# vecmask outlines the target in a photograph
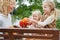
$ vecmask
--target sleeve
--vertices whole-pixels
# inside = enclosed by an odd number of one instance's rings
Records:
[[[39,21],[38,24],[38,25],[43,26],[47,25],[53,22],[55,18],[54,15],[49,16],[46,20],[42,21],[44,22]]]

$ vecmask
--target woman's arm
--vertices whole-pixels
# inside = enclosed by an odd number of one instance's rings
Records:
[[[53,15],[50,16],[45,20],[42,22],[41,21],[37,23],[39,24],[37,25],[43,26],[47,25],[51,23],[55,20],[55,16]]]

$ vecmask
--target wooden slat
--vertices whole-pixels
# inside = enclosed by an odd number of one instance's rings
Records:
[[[35,29],[34,27],[34,29],[22,28],[12,28],[14,29],[7,28],[9,29],[2,28],[4,29],[0,29],[0,33],[1,31],[4,32],[8,32],[8,30],[12,32],[16,32],[23,33],[45,33],[43,34],[48,33],[49,34],[53,33],[54,30],[58,31],[56,30],[58,29],[50,28],[44,29],[46,28],[42,29],[37,28]]]
[[[9,35],[7,34],[0,34],[0,37],[9,37]]]
[[[42,35],[44,36],[38,35],[40,36],[34,35],[25,35],[17,34],[13,36],[16,38],[36,38],[47,39],[52,39],[53,36],[46,36]]]

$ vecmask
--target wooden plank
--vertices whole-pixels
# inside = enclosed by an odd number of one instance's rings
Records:
[[[12,32],[16,32],[23,33],[49,33],[47,34],[51,33],[50,34],[54,32],[52,31],[57,29],[51,29],[53,28],[49,29],[40,29],[38,28],[34,29],[22,28],[15,28],[11,29],[7,28],[9,29],[0,29],[0,33],[1,31],[4,32],[8,32],[8,30]]]
[[[13,36],[16,38],[36,38],[47,39],[52,39],[53,36],[46,36],[42,35],[44,36],[38,35],[40,36],[34,35],[25,35],[17,34]]]

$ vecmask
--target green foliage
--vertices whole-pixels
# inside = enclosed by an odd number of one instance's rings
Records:
[[[56,0],[55,1],[56,8],[60,9],[60,3],[56,2],[58,1]]]
[[[56,23],[56,26],[59,30],[60,28],[60,19],[58,19]]]
[[[35,2],[33,4],[29,6],[22,4],[21,4],[23,0],[18,0],[19,2],[18,3],[19,7],[13,12],[15,17],[14,17],[15,19],[17,15],[19,20],[20,19],[21,19],[25,17],[29,17],[30,16],[32,11],[36,9],[39,9],[43,14],[42,8],[41,4],[42,6],[42,0],[28,0],[30,4],[33,2]]]
[[[56,22],[56,26],[59,30],[60,28],[60,17]],[[55,0],[56,8],[59,9],[60,9],[60,3],[57,2],[57,0]]]

